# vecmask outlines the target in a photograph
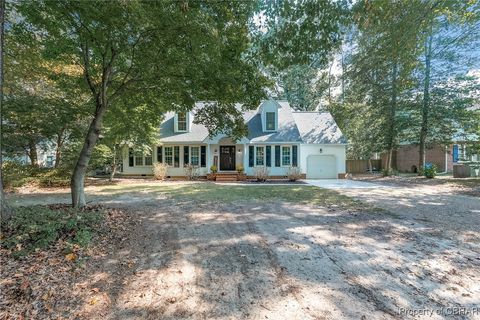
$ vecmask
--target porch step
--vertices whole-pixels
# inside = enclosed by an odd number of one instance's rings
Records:
[[[232,182],[237,181],[237,173],[217,173],[216,177],[216,181],[219,182]]]

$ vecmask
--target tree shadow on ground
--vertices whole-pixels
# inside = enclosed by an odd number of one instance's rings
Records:
[[[452,237],[444,237],[441,230],[408,220],[403,220],[382,212],[325,206],[266,201],[260,192],[249,201],[231,200],[220,202],[215,188],[203,193],[195,188],[181,188],[165,197],[163,191],[123,190],[116,197],[128,194],[131,198],[144,200],[125,203],[112,198],[110,204],[133,207],[144,222],[132,237],[127,250],[114,251],[105,261],[94,269],[88,282],[91,288],[101,288],[108,298],[105,303],[92,306],[84,301],[85,315],[101,315],[108,318],[153,319],[207,318],[212,319],[237,318],[358,318],[364,315],[370,318],[403,318],[398,308],[421,309],[438,309],[444,306],[475,306],[475,297],[479,296],[478,288],[464,280],[477,278],[480,264],[478,242],[463,243]],[[115,269],[110,266],[135,261],[134,267]],[[473,233],[478,239],[479,233],[466,226],[457,234]]]

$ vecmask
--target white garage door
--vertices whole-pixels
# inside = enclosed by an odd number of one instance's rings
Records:
[[[310,179],[333,178],[337,178],[336,161],[335,156],[331,155],[311,155],[307,157],[307,171],[306,176]]]

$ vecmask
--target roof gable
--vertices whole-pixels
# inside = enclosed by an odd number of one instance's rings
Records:
[[[299,131],[292,114],[292,110],[288,104],[282,106],[277,103],[274,104],[278,106],[277,111],[278,117],[277,130],[272,132],[268,131],[263,131],[261,115],[260,113],[257,114],[248,121],[247,124],[249,132],[248,139],[252,142],[302,142]]]

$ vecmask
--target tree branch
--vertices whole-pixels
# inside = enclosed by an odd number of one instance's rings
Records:
[[[89,69],[90,64],[89,61],[89,55],[88,51],[89,51],[88,43],[86,40],[84,45],[81,49],[82,57],[83,61],[84,77],[92,93],[96,98],[97,96],[97,91],[91,77]]]

